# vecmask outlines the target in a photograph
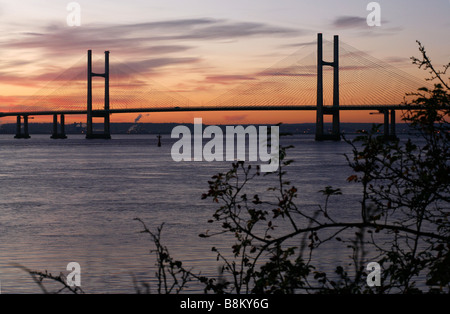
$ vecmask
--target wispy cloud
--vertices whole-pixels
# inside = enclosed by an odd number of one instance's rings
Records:
[[[114,57],[127,60],[126,65],[134,74],[145,73],[154,73],[162,68],[172,65],[193,65],[202,61],[202,57],[194,52],[190,56],[185,53],[203,46],[205,42],[242,39],[264,37],[287,37],[297,36],[300,32],[294,29],[262,23],[246,22],[207,18],[197,18],[195,19],[180,19],[116,25],[108,24],[93,24],[74,27],[53,23],[49,23],[43,27],[28,31],[0,35],[0,50],[6,52],[14,51],[18,55],[27,55],[27,58],[15,59],[1,65],[4,72],[11,70],[13,74],[3,77],[0,81],[21,82],[20,74],[16,74],[16,68],[30,63],[41,64],[42,68],[38,75],[27,73],[28,77],[43,80],[57,77],[59,73],[64,71],[63,65],[71,58],[79,58],[85,54],[87,49],[92,49],[94,54],[108,50],[114,53]],[[243,79],[242,77],[233,76],[211,77],[206,79],[220,84]],[[83,66],[72,69],[82,72]],[[123,76],[128,75],[123,71]]]
[[[140,71],[146,72],[154,70],[161,67],[178,64],[190,64],[199,62],[201,58],[188,57],[184,57],[179,58],[175,57],[162,57],[160,58],[156,58],[148,59],[137,61],[127,62],[126,67],[134,70],[134,72],[142,72]]]
[[[367,25],[366,18],[364,18],[357,16],[339,16],[332,22],[332,26],[336,28],[343,29],[354,28],[358,28],[367,27]]]
[[[211,75],[213,76],[208,76],[204,79],[206,83],[219,84],[225,85],[232,84],[243,81],[255,80],[255,77],[254,77],[250,75]]]
[[[192,48],[186,44],[180,45],[179,41],[196,41],[213,40],[234,39],[263,36],[292,36],[300,34],[297,30],[260,23],[240,22],[204,18],[200,19],[171,20],[165,21],[118,25],[84,25],[80,27],[70,27],[52,24],[48,24],[44,29],[33,32],[23,32],[14,37],[1,42],[0,47],[12,49],[38,49],[43,51],[48,55],[60,55],[64,53],[79,53],[79,50],[88,48],[93,49],[112,49],[124,52],[145,53],[153,54],[158,53],[180,52]],[[170,40],[178,43],[158,44],[158,42],[169,42]]]
[[[275,71],[269,70],[271,71],[265,71],[258,73],[259,76],[286,77],[314,77],[317,75],[314,73],[307,73],[293,72],[288,69],[283,69],[279,71]]]
[[[302,47],[313,46],[317,45],[317,41],[308,41],[307,42],[303,42],[288,44],[280,46],[283,48],[293,48]]]
[[[346,29],[350,30],[351,29],[359,31],[359,36],[363,37],[366,36],[382,36],[391,35],[403,30],[403,27],[394,26],[386,27],[385,25],[391,23],[387,20],[383,19],[381,27],[372,27],[368,26],[367,22],[366,17],[356,16],[339,16],[333,20],[331,24],[331,27],[342,30]]]

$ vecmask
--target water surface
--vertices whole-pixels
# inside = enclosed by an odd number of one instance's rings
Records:
[[[86,140],[80,135],[71,135],[65,140],[51,140],[48,135],[33,135],[29,140],[17,140],[11,135],[0,135],[0,277],[2,293],[37,293],[41,291],[28,274],[11,265],[17,263],[32,269],[58,274],[65,271],[68,263],[74,261],[81,265],[81,284],[86,293],[134,293],[133,278],[151,283],[151,287],[155,293],[153,258],[149,251],[153,247],[148,235],[139,233],[141,226],[134,218],[139,217],[152,229],[164,222],[163,238],[173,255],[188,266],[205,274],[216,275],[218,263],[211,247],[225,248],[231,245],[228,238],[201,238],[197,236],[211,226],[206,223],[217,207],[208,200],[201,200],[201,195],[208,190],[207,182],[214,174],[230,169],[230,162],[173,162],[170,153],[172,141],[167,134],[162,139],[163,146],[158,148],[156,135],[114,135],[112,140]],[[288,156],[296,161],[289,168],[289,178],[299,190],[298,205],[311,209],[323,204],[324,198],[318,191],[328,185],[342,188],[344,193],[334,205],[341,218],[353,215],[358,206],[358,186],[346,183],[346,179],[351,173],[342,154],[351,152],[350,146],[344,142],[315,142],[312,136],[300,135],[282,139],[283,143],[294,145]],[[321,263],[333,265],[347,255],[330,250],[321,259]],[[263,193],[268,185],[256,186],[254,192]],[[194,286],[191,291],[199,288]]]

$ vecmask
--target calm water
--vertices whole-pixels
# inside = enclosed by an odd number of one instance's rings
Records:
[[[74,261],[81,265],[81,285],[86,293],[134,293],[133,276],[140,281],[151,282],[155,272],[153,256],[149,252],[153,245],[148,235],[138,233],[142,226],[133,218],[140,217],[153,229],[164,221],[163,240],[175,257],[194,269],[205,274],[215,275],[218,265],[211,246],[222,248],[231,246],[226,238],[199,238],[198,234],[211,227],[206,222],[218,207],[207,200],[201,200],[201,195],[208,190],[207,180],[214,174],[229,169],[230,162],[186,162],[176,163],[170,157],[171,140],[167,134],[162,138],[163,146],[157,147],[156,135],[114,135],[111,141],[86,141],[83,136],[70,135],[67,140],[51,140],[48,135],[34,135],[28,140],[15,140],[12,135],[0,135],[0,280],[2,293],[32,293],[41,291],[28,274],[11,265],[17,263],[32,269],[58,274],[65,271],[68,263]],[[292,144],[296,148],[289,150],[289,157],[295,160],[289,171],[289,178],[299,189],[299,205],[305,208],[314,208],[325,200],[318,191],[328,185],[342,188],[344,194],[333,205],[342,218],[354,214],[358,199],[358,187],[345,181],[351,172],[343,155],[350,152],[350,146],[343,142],[315,142],[312,136],[301,135],[283,139],[284,144]],[[331,265],[347,256],[330,248],[324,254],[321,263]],[[255,187],[255,193],[264,191],[263,187]]]

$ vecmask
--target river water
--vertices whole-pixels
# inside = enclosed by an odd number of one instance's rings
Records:
[[[86,140],[82,135],[71,135],[65,140],[51,140],[48,135],[33,135],[29,140],[15,140],[12,135],[0,135],[0,293],[41,293],[29,274],[16,266],[21,265],[33,270],[47,271],[55,275],[65,272],[68,262],[78,262],[81,268],[81,287],[87,293],[136,293],[132,278],[142,282],[149,282],[153,293],[157,291],[154,282],[154,259],[150,251],[153,247],[149,235],[140,233],[142,226],[134,218],[140,218],[153,230],[164,222],[162,239],[175,258],[183,261],[185,266],[206,275],[216,276],[218,264],[212,246],[227,250],[232,244],[227,237],[201,238],[197,235],[212,227],[207,223],[218,206],[209,200],[202,200],[200,196],[208,190],[208,181],[212,175],[230,169],[230,162],[173,162],[170,152],[174,140],[163,135],[161,147],[157,147],[157,135],[114,135],[112,140]],[[308,209],[324,203],[324,197],[318,191],[328,185],[341,188],[343,193],[332,205],[341,217],[351,216],[358,208],[359,186],[345,182],[351,171],[343,155],[352,151],[346,142],[315,142],[311,135],[296,135],[282,139],[282,144],[294,146],[287,155],[295,161],[288,169],[288,177],[298,189],[298,205]],[[333,265],[347,256],[330,248],[319,258],[323,264]],[[255,186],[255,192],[264,193],[265,189]],[[186,291],[199,291],[195,285]]]

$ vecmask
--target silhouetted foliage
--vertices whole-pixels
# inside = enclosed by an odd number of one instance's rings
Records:
[[[206,292],[223,293],[413,293],[449,291],[450,286],[450,259],[449,255],[450,237],[449,210],[450,156],[449,147],[450,133],[448,120],[450,104],[449,88],[443,77],[449,66],[445,66],[443,71],[436,71],[432,65],[423,46],[419,43],[422,59],[412,58],[414,63],[430,71],[433,79],[441,81],[431,90],[423,88],[408,96],[415,98],[409,102],[423,109],[404,112],[404,120],[419,134],[404,143],[378,136],[378,127],[367,133],[347,141],[353,149],[352,154],[346,156],[349,165],[354,172],[347,180],[351,184],[362,185],[361,208],[358,219],[350,221],[344,220],[330,208],[330,199],[342,194],[340,189],[329,186],[320,191],[325,197],[324,205],[312,212],[296,207],[297,188],[286,179],[286,168],[294,161],[286,159],[288,147],[280,147],[280,166],[277,172],[265,175],[277,175],[276,185],[268,188],[264,195],[250,194],[252,182],[261,176],[259,169],[254,169],[243,162],[236,162],[228,172],[215,175],[209,182],[209,190],[201,198],[211,200],[219,206],[209,223],[217,225],[220,230],[213,232],[209,231],[199,236],[206,237],[227,233],[234,235],[235,243],[231,246],[232,254],[227,255],[214,248],[217,258],[223,262],[223,277],[220,281],[201,277]],[[354,268],[351,273],[343,266],[337,266],[334,274],[329,274],[316,268],[312,263],[312,256],[321,245],[331,240],[347,245],[353,252],[350,263]],[[365,267],[369,261],[377,261],[382,267],[382,284],[378,287],[369,287],[366,282],[367,274]]]
[[[327,186],[319,192],[324,195],[324,203],[313,210],[298,207],[296,201],[298,190],[287,178],[287,169],[293,161],[286,158],[289,147],[280,147],[279,167],[276,172],[265,174],[241,161],[234,163],[228,172],[214,175],[208,183],[209,189],[201,198],[211,201],[217,207],[208,223],[214,226],[199,237],[207,237],[228,234],[234,237],[230,252],[223,252],[213,246],[213,251],[222,265],[219,278],[210,278],[193,273],[171,257],[167,248],[161,242],[162,225],[154,232],[150,231],[140,219],[146,233],[150,235],[155,246],[156,262],[157,293],[181,293],[191,279],[201,283],[206,293],[274,293],[281,294],[306,293],[448,293],[450,288],[450,225],[449,221],[450,179],[449,122],[450,98],[448,85],[443,77],[449,66],[445,66],[443,71],[435,71],[423,46],[419,43],[422,59],[413,58],[413,62],[430,71],[433,79],[441,81],[431,90],[424,88],[409,96],[414,98],[409,102],[421,108],[404,112],[404,120],[410,124],[416,132],[416,136],[403,143],[378,136],[377,128],[346,142],[352,147],[352,154],[345,156],[353,173],[346,180],[361,187],[360,212],[351,220],[345,219],[333,207],[333,199],[343,194],[339,188]],[[349,248],[353,255],[342,265],[336,265],[334,272],[325,271],[314,265],[314,256],[322,245],[331,241],[336,248]],[[366,268],[367,262],[378,262],[382,267],[380,287],[370,287],[366,280],[368,276]],[[262,176],[272,178],[272,183],[263,194],[256,194],[253,186]],[[151,292],[147,284],[145,292]]]
[[[157,228],[157,232],[155,233],[149,230],[145,224],[141,219],[134,219],[142,223],[143,229],[142,233],[146,233],[150,235],[154,244],[157,249],[149,251],[156,254],[156,264],[157,268],[156,277],[158,281],[157,290],[157,294],[163,294],[180,293],[192,276],[191,272],[183,267],[181,261],[174,260],[171,256],[167,247],[161,243],[161,234],[164,224]],[[145,289],[146,292],[150,292],[150,287],[148,284],[144,284]],[[138,293],[141,292],[138,286],[135,283],[135,288]]]
[[[44,294],[59,294],[63,292],[69,292],[73,294],[84,294],[84,291],[78,286],[71,286],[67,284],[67,280],[66,276],[62,273],[58,275],[53,275],[47,271],[42,272],[40,271],[35,271],[18,264],[14,264],[15,267],[24,271],[31,275],[32,278],[35,282],[41,289]],[[50,291],[44,283],[45,279],[47,282],[56,283],[58,287],[55,291]]]

